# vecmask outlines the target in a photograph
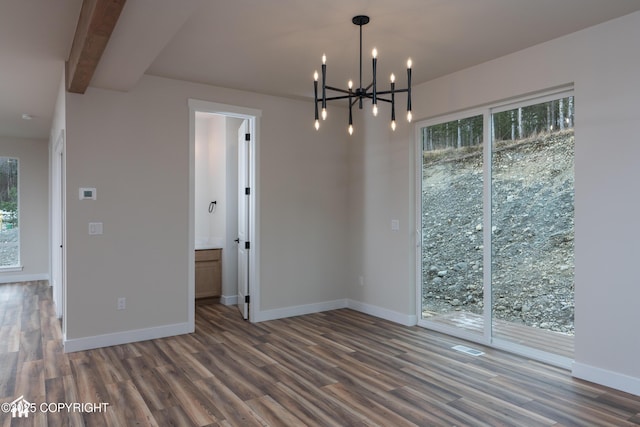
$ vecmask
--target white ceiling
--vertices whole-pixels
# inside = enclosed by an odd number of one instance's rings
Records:
[[[363,28],[363,84],[367,85],[371,78],[370,50],[377,47],[379,81],[385,81],[392,71],[397,75],[399,86],[405,86],[405,64],[408,57],[413,59],[413,83],[417,84],[635,11],[640,10],[640,0],[396,0],[128,0],[92,81],[91,86],[126,91],[133,87],[143,73],[288,97],[313,97],[312,73],[320,67],[322,53],[327,55],[327,81],[334,86],[345,87],[348,79],[358,80],[358,27],[351,23],[351,17],[360,14],[370,15],[372,21]],[[63,64],[68,56],[82,0],[0,0],[0,135],[47,138]],[[30,122],[20,119],[23,112],[35,116]]]

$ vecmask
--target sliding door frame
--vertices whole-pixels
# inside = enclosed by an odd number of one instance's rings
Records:
[[[492,294],[491,290],[492,276],[492,167],[493,148],[492,115],[515,108],[533,105],[574,95],[573,85],[566,85],[545,91],[518,97],[473,108],[431,118],[416,122],[414,130],[415,180],[415,223],[416,243],[415,266],[416,288],[416,310],[419,326],[449,335],[530,358],[567,369],[571,367],[573,360],[567,357],[529,347],[499,338],[493,337]],[[478,334],[456,327],[422,318],[423,307],[422,236],[422,214],[423,144],[421,129],[454,120],[469,118],[478,115],[483,115],[483,137],[482,148],[483,170],[483,243],[483,334]]]

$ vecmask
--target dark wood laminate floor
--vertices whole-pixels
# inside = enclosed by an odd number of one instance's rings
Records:
[[[0,403],[10,402],[22,395],[31,403],[76,402],[109,403],[104,412],[85,413],[71,412],[32,413],[28,418],[12,418],[10,414],[0,412],[0,427],[17,426],[300,426],[615,426],[640,425],[640,397],[570,378],[569,372],[415,327],[408,328],[346,309],[251,325],[241,320],[235,308],[218,305],[197,305],[195,334],[67,354],[63,354],[59,321],[55,318],[49,289],[44,281],[0,286]],[[450,349],[459,343],[484,350],[486,355],[476,358]]]

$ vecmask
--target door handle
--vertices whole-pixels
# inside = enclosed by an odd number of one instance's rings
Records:
[[[239,243],[240,241],[240,239],[238,238],[234,240],[234,242]]]

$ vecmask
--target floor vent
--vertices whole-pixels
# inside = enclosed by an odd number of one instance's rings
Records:
[[[484,352],[471,348],[461,345],[457,345],[453,347],[452,348],[452,349],[474,356],[479,356],[484,354]]]

